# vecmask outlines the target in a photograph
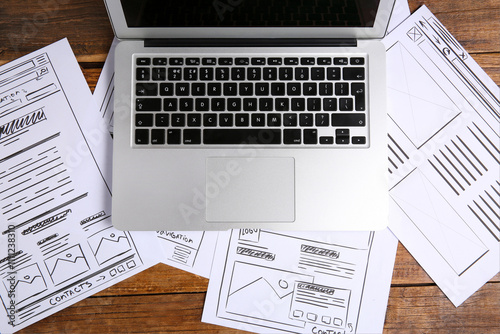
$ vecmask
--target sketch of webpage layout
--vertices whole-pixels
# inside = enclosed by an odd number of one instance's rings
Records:
[[[209,279],[212,265],[213,257],[217,240],[218,232],[214,231],[188,231],[184,232],[172,231],[157,231],[157,237],[164,253],[164,257],[160,261],[166,264],[192,273]]]
[[[387,37],[383,41],[387,49],[389,118],[389,167],[392,203],[390,228],[454,304],[458,306],[499,271],[500,260],[500,116],[499,89],[463,48],[426,7],[422,7]]]
[[[149,254],[139,254],[138,245],[145,242],[132,237],[130,233],[119,231],[112,227],[110,221],[111,194],[88,146],[88,139],[82,132],[78,115],[87,111],[91,95],[67,40],[63,40],[1,67],[0,76],[0,244],[0,332],[14,332],[27,326],[144,269],[153,264]]]
[[[380,232],[321,232],[279,233],[263,230],[234,230],[229,232],[220,232],[218,241],[202,321],[239,329],[262,333],[368,333],[382,332],[397,244],[397,239],[387,230]]]

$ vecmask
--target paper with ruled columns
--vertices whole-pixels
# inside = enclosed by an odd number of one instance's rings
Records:
[[[92,95],[66,39],[0,67],[0,300],[0,333],[12,333],[102,290],[157,263],[155,248],[150,246],[157,241],[152,234],[140,234],[118,231],[111,226],[111,191],[104,179],[105,174],[92,148],[106,143],[106,136],[101,136],[105,127],[100,125],[90,103]]]
[[[500,116],[499,87],[491,80],[466,51],[426,7],[422,7],[382,41],[387,47],[389,146],[389,167],[392,204],[389,227],[452,302],[457,307],[500,270]]]

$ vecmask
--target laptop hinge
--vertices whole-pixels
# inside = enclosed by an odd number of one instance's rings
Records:
[[[171,39],[146,39],[144,43],[145,47],[268,47],[272,46],[277,47],[301,47],[305,46],[310,47],[357,47],[357,40],[354,38],[341,39],[337,38],[281,38],[277,39],[253,38],[199,38],[177,39]]]

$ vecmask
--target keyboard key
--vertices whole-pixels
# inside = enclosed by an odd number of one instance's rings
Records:
[[[350,138],[345,136],[339,136],[335,138],[335,143],[337,144],[344,145],[349,144]]]
[[[287,127],[293,126],[293,127],[297,126],[298,122],[298,117],[296,113],[287,113],[283,115],[283,125]]]
[[[212,81],[214,77],[214,69],[210,67],[208,68],[200,68],[199,73],[200,80],[205,81]]]
[[[279,79],[282,80],[292,80],[293,78],[293,68],[291,67],[283,67],[279,68]]]
[[[294,111],[305,111],[306,107],[306,100],[303,98],[292,98],[291,101],[291,110]]]
[[[329,145],[334,143],[334,139],[333,136],[321,136],[319,139],[320,144],[324,144]]]
[[[348,65],[348,58],[346,57],[338,57],[334,58],[334,65]]]
[[[175,113],[177,114],[171,114],[171,125],[174,127],[184,127],[186,123],[185,118],[186,120],[186,114]]]
[[[281,65],[282,63],[282,58],[268,58],[268,65],[274,66],[277,65]]]
[[[225,145],[254,144],[267,144],[272,145],[281,144],[281,129],[269,129],[203,129],[203,143],[209,145]]]
[[[299,83],[288,83],[287,86],[287,95],[294,96],[301,95],[301,84]]]
[[[316,67],[318,68],[311,68],[311,80],[324,80],[325,78],[325,68],[321,67]]]
[[[186,65],[192,66],[196,65],[200,65],[200,58],[187,58],[186,61]]]
[[[163,96],[173,96],[174,90],[174,84],[172,83],[161,83],[160,86],[160,95]]]
[[[307,101],[307,110],[310,111],[321,111],[321,99],[319,98],[308,98]]]
[[[139,96],[154,96],[158,95],[158,84],[156,83],[136,83],[136,95]]]
[[[231,79],[236,81],[240,81],[245,80],[245,72],[246,72],[245,68],[241,67],[233,67],[231,70]]]
[[[140,145],[145,145],[149,144],[149,130],[147,129],[136,129],[135,132],[135,144]]]
[[[167,76],[169,81],[180,81],[182,78],[182,69],[180,68],[175,68],[169,67],[167,73],[168,73]]]
[[[255,86],[255,95],[260,96],[265,96],[269,95],[269,84],[267,83],[256,83]]]
[[[285,94],[285,84],[283,83],[271,83],[271,95],[274,96],[284,96]]]
[[[303,57],[305,58],[301,58],[300,61],[301,65],[315,65],[315,59],[311,57]]]
[[[285,65],[298,65],[299,63],[299,59],[294,57],[292,58],[285,58],[284,61]]]
[[[153,68],[152,71],[152,80],[159,81],[164,81],[166,78],[166,69],[164,68]]]
[[[217,115],[218,114],[214,113],[203,114],[203,125],[207,127],[215,127],[217,124]]]
[[[205,111],[209,111],[210,105],[210,100],[207,98],[196,98],[195,101],[195,111],[199,111],[201,112]]]
[[[350,64],[353,65],[364,65],[365,61],[364,58],[360,57],[354,57],[350,58]]]
[[[355,110],[358,111],[365,111],[366,108],[365,103],[365,84],[363,83],[352,83],[351,86],[351,92],[353,96],[354,94],[355,100]]]
[[[215,79],[219,81],[225,81],[229,80],[230,74],[230,69],[225,67],[221,68],[216,68]]]
[[[197,127],[201,126],[202,122],[201,121],[201,116],[203,115],[196,113],[191,113],[187,115],[187,125],[190,127]]]
[[[235,125],[238,126],[249,126],[249,114],[239,114],[235,115]]]
[[[283,132],[283,143],[286,144],[301,144],[301,130],[299,129],[285,129]]]
[[[219,83],[209,83],[207,88],[207,95],[210,96],[221,96],[222,92],[222,85]]]
[[[190,85],[187,83],[181,82],[183,83],[176,83],[175,88],[176,95],[181,96],[189,96],[190,94]]]
[[[278,111],[289,111],[289,98],[276,98],[275,101],[275,110]]]
[[[233,59],[231,58],[219,58],[218,62],[220,66],[221,65],[232,65],[233,63]]]
[[[151,59],[149,58],[137,58],[136,61],[136,65],[142,66],[146,66],[151,64]]]
[[[165,98],[164,101],[164,111],[178,111],[177,100],[176,98]]]
[[[345,113],[339,113],[337,114],[332,114],[332,126],[338,126],[347,127],[351,126],[362,127],[366,125],[366,118],[365,114]]]
[[[303,86],[303,95],[310,96],[316,96],[317,94],[317,84],[315,83],[304,83]]]
[[[326,127],[329,126],[329,114],[323,113],[319,113],[315,115],[315,122],[316,126],[322,127]]]
[[[181,130],[179,129],[168,129],[167,132],[167,143],[170,144],[181,144]]]
[[[265,114],[261,113],[256,113],[251,115],[251,125],[254,127],[261,127],[265,126]]]
[[[157,65],[155,66],[162,65],[167,65],[167,58],[153,58],[153,65]]]
[[[205,83],[192,83],[191,88],[192,93],[190,93],[194,96],[204,96],[206,91],[206,87]]]
[[[197,144],[201,144],[201,130],[199,129],[187,129],[183,130],[183,143],[188,145]]]
[[[136,111],[161,111],[161,106],[162,102],[160,98],[137,98],[136,101]]]
[[[169,64],[173,66],[177,66],[182,65],[184,64],[184,60],[183,58],[179,58],[175,57],[177,58],[170,58],[169,60]]]
[[[166,113],[157,113],[155,116],[155,126],[160,127],[165,127],[169,126],[169,115]]]
[[[340,80],[341,75],[340,68],[338,67],[328,67],[327,70],[327,80],[335,81],[336,80]]]
[[[347,68],[343,68],[343,80],[364,80],[365,78],[365,69],[362,67],[345,67]]]
[[[300,114],[299,115],[299,125],[302,126],[313,126],[313,114],[311,113],[302,113]]]
[[[208,57],[206,58],[202,58],[202,64],[205,65],[216,65],[217,61],[217,59],[212,57]]]
[[[295,80],[309,80],[309,69],[304,67],[299,67],[295,68]]]
[[[273,106],[274,102],[272,98],[260,98],[259,101],[259,111],[273,111]]]
[[[335,98],[324,98],[323,101],[323,110],[326,111],[336,111],[337,109],[337,99]]]
[[[277,73],[278,71],[276,67],[267,67],[263,69],[262,74],[263,80],[276,80],[277,78]]]
[[[150,68],[144,68],[140,67],[142,68],[136,68],[136,80],[139,81],[146,81],[150,80]]]
[[[247,69],[247,79],[250,81],[257,81],[261,80],[262,75],[261,74],[261,68],[254,68],[252,67]]]
[[[219,126],[224,127],[229,127],[233,126],[233,114],[229,113],[220,113],[219,116]]]
[[[224,111],[225,109],[225,99],[223,98],[213,98],[211,101],[211,110],[214,111]]]
[[[228,99],[227,100],[227,107],[228,111],[241,111],[242,106],[241,103],[241,99],[239,98],[230,98]]]
[[[165,144],[165,130],[163,129],[152,129],[151,134],[151,144],[156,145],[161,145]]]
[[[179,99],[179,110],[182,111],[193,111],[194,109],[194,99],[192,98],[183,98]]]
[[[188,67],[184,68],[184,80],[189,81],[194,81],[198,80],[198,69],[196,68],[195,68]]]
[[[322,57],[317,59],[317,64],[320,65],[331,65],[332,61],[332,59],[330,58]]]
[[[266,59],[264,58],[252,58],[251,60],[251,64],[254,65],[265,65],[266,63]]]
[[[235,65],[249,65],[250,61],[249,58],[236,58],[235,61]]]
[[[136,114],[135,117],[135,125],[138,127],[149,127],[153,126],[153,114]]]
[[[339,101],[339,110],[342,111],[352,111],[353,109],[353,99],[351,98],[340,98]]]
[[[352,137],[352,144],[357,145],[361,145],[366,144],[366,137],[362,136],[356,136]]]
[[[318,136],[317,129],[304,129],[303,132],[303,140],[304,144],[317,144],[318,142]]]
[[[281,126],[281,114],[277,113],[270,113],[268,114],[267,115],[267,125],[270,126]]]
[[[257,107],[258,107],[256,98],[244,98],[243,101],[243,110],[246,111],[257,111]]]
[[[335,94],[338,95],[343,95],[341,96],[349,95],[349,87],[348,83],[336,83],[335,86]]]

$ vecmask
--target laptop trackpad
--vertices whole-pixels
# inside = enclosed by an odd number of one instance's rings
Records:
[[[207,158],[206,165],[206,221],[211,222],[293,222],[295,218],[295,167],[293,158],[234,158]]]

